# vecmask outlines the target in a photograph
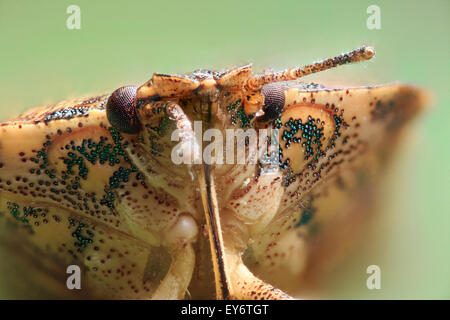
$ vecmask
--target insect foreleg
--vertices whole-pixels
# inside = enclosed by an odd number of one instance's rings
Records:
[[[243,300],[292,300],[293,298],[289,295],[256,277],[245,265],[242,260],[240,254],[231,250],[226,250],[226,259],[230,270],[229,274],[232,285],[232,299]]]
[[[183,299],[185,295],[188,286],[191,280],[192,275],[195,263],[195,254],[191,244],[186,244],[184,247],[177,249],[172,253],[173,261],[168,272],[151,298],[154,300],[166,300]]]

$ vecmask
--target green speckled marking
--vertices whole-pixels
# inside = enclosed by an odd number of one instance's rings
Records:
[[[80,253],[82,253],[85,248],[90,244],[94,242],[93,241],[94,233],[90,230],[84,228],[88,228],[88,225],[87,225],[82,222],[72,218],[68,218],[69,224],[69,229],[75,228],[75,231],[72,232],[72,237],[76,239],[78,241],[74,242],[74,246],[78,249],[76,251]],[[77,256],[73,250],[69,249],[68,252],[77,260]],[[83,230],[85,230],[86,235],[82,235]]]
[[[293,226],[296,228],[297,228],[301,226],[306,225],[310,222],[314,215],[317,210],[312,204],[314,200],[312,197],[309,203],[301,212],[299,221]]]
[[[239,100],[227,107],[227,111],[230,113],[231,119],[232,124],[236,125],[238,121],[241,128],[246,128],[250,127],[251,120],[253,119],[254,115],[249,115],[247,116],[244,111],[243,106],[241,106],[241,100]]]
[[[26,206],[22,208],[16,203],[12,202],[7,202],[9,212],[14,218],[14,219],[22,223],[25,228],[29,229],[30,233],[35,233],[32,226],[32,222],[34,222],[34,226],[39,227],[40,223],[47,224],[49,221],[47,216],[48,212],[48,209],[35,208],[30,206]],[[30,220],[33,219],[33,221]]]
[[[290,130],[284,130],[282,136],[282,140],[285,141],[285,147],[289,148],[292,143],[301,144],[305,149],[304,153],[305,155],[305,160],[307,160],[311,157],[314,157],[314,159],[318,159],[323,153],[321,150],[322,145],[320,140],[323,136],[323,127],[317,127],[320,123],[319,119],[316,120],[309,117],[308,121],[303,124],[301,119],[297,119],[295,120],[291,119],[283,125]],[[299,132],[301,132],[301,137],[296,137],[295,135]]]
[[[55,178],[55,170],[49,170],[48,167],[49,163],[48,160],[47,151],[46,151],[48,147],[52,144],[51,141],[46,141],[43,145],[42,149],[36,152],[36,158],[32,157],[30,160],[34,162],[39,165],[39,169],[35,170],[32,170],[31,173],[39,175],[41,174],[41,169],[48,176],[52,179]],[[51,137],[47,136],[47,140],[51,139],[49,138]]]
[[[66,149],[72,150],[67,153],[67,158],[63,158],[63,160],[66,165],[67,170],[62,179],[68,179],[70,175],[75,175],[73,168],[74,166],[78,166],[79,176],[84,179],[87,179],[88,171],[87,167],[84,161],[86,160],[94,165],[98,162],[103,165],[107,162],[112,166],[121,162],[120,158],[117,156],[121,156],[126,162],[130,162],[120,142],[122,138],[117,132],[117,131],[111,128],[110,133],[113,138],[114,144],[105,144],[106,138],[101,136],[98,143],[94,142],[90,139],[83,139],[81,146],[76,146],[72,140],[70,145],[66,145]],[[77,151],[79,155],[74,152]]]
[[[88,171],[85,161],[87,161],[94,165],[98,163],[103,164],[108,163],[111,167],[122,162],[131,163],[124,149],[125,145],[122,144],[123,138],[118,131],[113,128],[109,128],[110,133],[113,140],[113,144],[106,144],[107,137],[100,137],[100,142],[95,142],[90,139],[84,139],[80,146],[75,146],[72,140],[71,144],[66,146],[66,149],[72,150],[67,153],[68,158],[63,158],[67,169],[62,179],[66,180],[75,174],[73,167],[78,165],[78,176],[76,176],[70,181],[71,185],[66,186],[68,190],[76,190],[80,188],[79,178],[87,179]],[[109,181],[110,185],[104,189],[105,193],[99,203],[106,206],[111,209],[115,208],[113,204],[115,197],[112,190],[119,188],[121,182],[128,182],[130,173],[137,171],[134,167],[127,169],[121,167],[114,172]],[[97,200],[93,199],[94,203]]]
[[[167,134],[167,129],[169,128],[170,124],[169,118],[166,114],[166,116],[162,117],[157,127],[151,127],[152,131],[153,130],[161,137]]]
[[[331,148],[334,148],[335,146],[335,140],[337,140],[340,136],[341,135],[340,130],[342,126],[348,126],[343,120],[342,116],[334,114],[333,117],[333,118],[335,122],[335,128],[334,135],[331,140],[330,143]]]
[[[343,120],[342,116],[334,114],[333,118],[335,122],[335,130],[329,145],[322,149],[322,144],[320,140],[323,136],[323,127],[318,127],[323,124],[319,119],[315,119],[309,116],[307,122],[303,123],[301,119],[291,119],[283,124],[280,117],[272,122],[272,127],[276,129],[281,129],[283,126],[287,128],[283,133],[281,138],[285,143],[285,148],[289,148],[292,143],[301,143],[304,148],[305,160],[307,161],[311,159],[313,160],[309,162],[308,166],[318,162],[320,158],[325,156],[327,150],[335,148],[335,142],[341,135],[340,131],[342,127],[348,126]],[[284,184],[286,187],[295,181],[298,175],[293,173],[290,164],[290,159],[283,160],[283,155],[282,148],[279,148],[279,167],[287,172],[284,179]],[[299,132],[301,132],[300,137],[294,136]]]
[[[23,223],[24,227],[28,229],[32,233],[34,233],[32,226],[31,227],[29,220],[23,215],[22,217],[20,211],[20,206],[16,203],[11,202],[7,202],[8,206],[8,211],[9,209],[10,213],[14,218],[16,220],[22,223]]]
[[[113,173],[109,180],[109,188],[105,188],[105,194],[103,198],[100,202],[102,205],[106,205],[110,208],[114,208],[113,203],[115,199],[115,196],[112,190],[120,188],[121,182],[125,183],[129,181],[129,177],[132,172],[137,172],[137,169],[133,166],[128,169],[121,167]],[[139,179],[140,175],[135,178]]]
[[[169,129],[171,125],[171,120],[167,112],[166,105],[152,109],[152,113],[156,115],[160,115],[160,120],[157,126],[151,126],[148,124],[145,126],[148,132],[150,145],[149,150],[152,154],[156,156],[160,156],[163,151],[163,145],[158,142],[161,138],[167,134]],[[161,115],[162,113],[165,115]]]

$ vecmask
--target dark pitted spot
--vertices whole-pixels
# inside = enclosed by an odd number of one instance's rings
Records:
[[[284,105],[285,101],[285,96],[283,87],[278,83],[274,83],[263,86],[261,92],[264,98],[263,111],[266,113],[262,116],[261,121],[267,121],[278,118],[278,117],[283,110]]]
[[[130,134],[134,134],[139,132],[141,126],[137,117],[135,103],[135,99],[136,95],[137,87],[131,86],[126,86],[118,89],[114,91],[108,100],[106,108],[107,110],[107,116],[110,123],[114,128],[121,132]]]

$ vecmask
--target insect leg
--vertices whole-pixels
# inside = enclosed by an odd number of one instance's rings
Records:
[[[292,299],[290,296],[259,279],[251,273],[242,261],[241,256],[241,252],[225,246],[223,238],[213,177],[210,173],[210,168],[205,164],[205,169],[201,177],[200,181],[203,192],[202,192],[211,246],[216,284],[217,299],[262,299],[285,300]]]
[[[188,286],[191,280],[195,262],[195,254],[191,244],[188,244],[181,248],[177,249],[172,253],[173,261],[168,272],[151,298],[154,300],[160,300],[183,299],[185,295]]]
[[[239,253],[232,250],[227,250],[226,255],[229,268],[229,274],[232,285],[232,299],[243,300],[292,300],[293,298],[289,295],[256,277],[244,264]]]
[[[224,251],[222,232],[215,189],[213,176],[211,174],[209,165],[205,164],[204,169],[200,174],[200,182],[202,197],[205,213],[210,241],[212,258],[213,262],[216,286],[216,295],[218,299],[230,299],[230,295],[229,282]]]

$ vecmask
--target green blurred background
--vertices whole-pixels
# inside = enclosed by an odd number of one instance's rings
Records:
[[[389,173],[377,206],[385,213],[375,223],[367,238],[322,283],[326,298],[390,299],[419,298],[450,298],[450,160],[450,132],[449,57],[450,1],[332,1],[244,1],[240,0],[206,1],[99,1],[67,0],[14,1],[0,0],[0,120],[32,107],[82,95],[102,93],[127,84],[142,84],[153,72],[182,73],[198,68],[220,69],[253,61],[256,71],[268,68],[280,69],[329,57],[365,44],[372,45],[377,49],[377,57],[370,62],[341,68],[312,76],[307,80],[369,85],[399,80],[428,87],[434,97],[433,108],[419,119],[412,134]],[[381,290],[367,290],[366,285],[366,267],[372,264],[380,265],[382,274]],[[71,3],[81,7],[81,30],[66,29],[67,8]],[[369,30],[366,26],[368,5],[378,5],[381,10],[381,30]],[[0,283],[0,297],[7,297],[8,292],[2,292]]]

